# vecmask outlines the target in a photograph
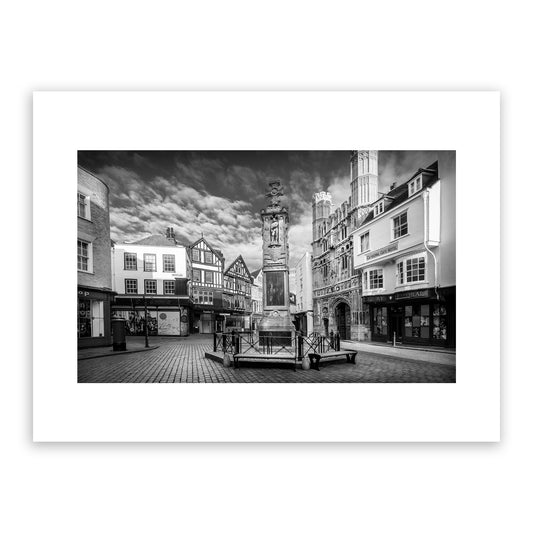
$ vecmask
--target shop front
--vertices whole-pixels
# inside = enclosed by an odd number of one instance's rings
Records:
[[[243,313],[242,314],[232,313],[228,313],[225,315],[224,328],[225,331],[234,331],[232,330],[241,331],[247,331],[251,330],[251,316]]]
[[[413,290],[383,295],[363,297],[363,304],[367,305],[369,309],[372,341],[403,344],[441,346],[451,348],[455,347],[455,287],[439,289],[437,293],[432,289]]]
[[[111,303],[113,299],[114,292],[78,286],[78,347],[81,348],[110,345],[112,343],[110,318],[111,314]]]
[[[190,307],[182,302],[176,301],[176,299],[166,299],[146,298],[146,311],[143,298],[123,298],[118,297],[113,308],[113,316],[125,319],[126,335],[145,335],[145,331],[152,336],[158,335],[177,336],[185,336],[189,335],[189,321]]]
[[[216,311],[198,308],[200,306],[195,306],[192,318],[192,329],[191,333],[209,334],[215,332],[222,332],[224,327],[224,322],[225,318],[223,314]]]

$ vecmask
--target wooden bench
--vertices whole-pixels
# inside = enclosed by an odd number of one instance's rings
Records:
[[[253,360],[267,362],[276,362],[281,361],[295,365],[294,366],[294,371],[296,371],[298,361],[296,353],[294,356],[286,354],[285,355],[279,354],[280,355],[264,354],[257,354],[239,353],[233,355],[234,365],[235,368],[239,368],[239,359],[249,360]]]
[[[343,351],[328,352],[319,354],[315,352],[308,354],[311,362],[310,369],[320,370],[319,366],[321,361],[336,359],[345,354],[346,362],[350,363],[355,365],[358,352],[353,350],[341,350]]]

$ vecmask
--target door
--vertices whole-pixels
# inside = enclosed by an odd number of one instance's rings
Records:
[[[336,321],[339,334],[341,340],[348,340],[350,337],[350,309],[348,305],[344,303],[340,303],[336,309]]]
[[[390,308],[389,319],[389,339],[392,343],[395,339],[397,343],[402,342],[403,338],[403,324],[404,320],[403,313],[403,307],[398,307],[394,306]]]

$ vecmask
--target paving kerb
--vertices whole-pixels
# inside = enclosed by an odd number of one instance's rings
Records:
[[[370,353],[412,360],[456,366],[456,356],[455,352],[438,351],[434,350],[414,349],[403,347],[371,344],[355,341],[341,341],[341,347],[343,346],[365,352]]]

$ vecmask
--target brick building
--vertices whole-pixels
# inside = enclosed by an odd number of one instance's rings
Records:
[[[78,239],[77,243],[78,257],[77,263],[78,277],[78,348],[108,345],[112,343],[111,330],[111,304],[113,300],[110,227],[109,208],[109,188],[100,179],[82,167],[78,166],[77,208],[78,216]]]

